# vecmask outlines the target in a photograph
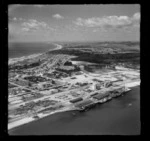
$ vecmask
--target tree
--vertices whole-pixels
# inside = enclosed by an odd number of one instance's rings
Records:
[[[32,86],[31,82],[29,82],[28,85],[30,88]]]
[[[69,66],[73,65],[72,64],[72,62],[68,61],[67,62],[66,61],[64,65]]]

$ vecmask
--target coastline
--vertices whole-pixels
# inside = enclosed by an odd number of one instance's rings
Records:
[[[18,121],[8,124],[8,129],[9,131],[21,126],[22,126],[31,122],[36,121],[35,119],[31,117],[27,117],[27,118],[22,119]],[[77,108],[72,109],[72,108],[65,107],[65,108],[51,112],[47,114],[42,114],[38,115],[39,117],[38,121],[40,119],[44,119],[42,118],[47,117],[56,113],[65,112],[69,111],[78,110]]]
[[[9,57],[8,62],[9,65],[17,62],[18,61],[22,61],[26,59],[30,59],[41,55],[46,53],[47,52],[55,50],[58,50],[62,48],[63,46],[62,45],[51,43],[56,46],[54,49],[50,49],[47,51],[42,53],[38,53],[25,56],[13,58],[10,58]]]
[[[18,121],[8,124],[8,129],[9,131],[21,126],[27,124],[31,122],[35,121],[37,120],[33,118],[32,117],[28,117],[23,119],[22,119]],[[51,112],[47,114],[41,114],[37,115],[39,116],[39,119],[37,119],[38,120],[40,119],[44,119],[42,118],[47,117],[56,113],[64,112],[77,110],[78,111],[80,110],[76,108],[72,108],[66,107],[65,108]],[[127,86],[132,89],[137,87],[140,86],[140,81],[136,81],[138,82],[130,82],[130,83],[125,86]],[[96,104],[99,102],[94,103]]]
[[[36,119],[32,117],[26,117],[16,121],[12,122],[8,124],[8,130],[11,130],[18,127],[34,121],[36,121],[45,117],[47,117],[53,114],[63,112],[76,110],[79,111],[80,109],[72,107],[65,107],[62,109],[56,110],[52,112],[45,114],[41,114],[43,113],[38,114],[38,117],[40,118]],[[45,54],[47,52],[55,50],[58,50],[62,48],[62,45],[57,44],[53,44],[57,47],[53,49],[49,49],[48,51],[42,53],[34,54],[27,56],[21,56],[23,57],[9,59],[9,60],[11,63],[19,61],[26,59],[33,58],[37,56],[39,56]],[[135,80],[137,81],[131,82],[131,81],[126,83],[126,85],[125,83],[126,87],[128,87],[132,89],[133,88],[140,85],[140,80]],[[99,102],[94,103],[96,104]]]
[[[136,135],[140,133],[139,110],[140,106],[139,104],[140,88],[139,86],[132,88],[132,91],[127,92],[124,96],[119,97],[112,100],[103,104],[97,104],[96,106],[85,112],[81,112],[77,110],[57,113],[50,116],[45,117],[40,120],[36,120],[35,122],[31,122],[28,124],[9,130],[8,129],[8,134],[11,135],[62,135],[67,134],[71,135],[88,134],[100,135],[114,133],[112,134],[131,135]],[[93,129],[95,130],[90,130]]]

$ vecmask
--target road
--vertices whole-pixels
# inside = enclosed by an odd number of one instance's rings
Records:
[[[40,98],[35,99],[30,101],[25,102],[23,102],[16,104],[12,106],[13,105],[9,105],[12,107],[8,107],[12,109],[19,107],[21,105],[26,105],[24,104],[28,103],[32,101],[33,102],[38,102],[36,101],[47,99],[54,100],[58,101],[58,98],[55,97],[61,95],[66,94],[66,91],[64,91],[62,92],[56,93],[52,95],[47,95]],[[68,90],[67,93],[68,93],[73,90],[76,91],[83,89],[84,89],[88,86],[84,86],[82,87]],[[35,91],[30,89],[23,86],[17,85],[18,86],[21,88],[25,89],[30,90],[33,92],[40,93],[39,91]],[[13,84],[16,84],[14,83],[10,82]]]

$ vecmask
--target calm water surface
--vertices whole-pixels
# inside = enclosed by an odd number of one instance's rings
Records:
[[[51,49],[54,49],[56,46],[54,44],[46,43],[9,43],[8,53],[9,57],[10,58],[14,58],[19,57],[26,56],[38,53],[42,53],[47,51]]]
[[[9,134],[12,135],[57,135],[70,135],[68,134],[75,135],[105,135],[109,134],[110,135],[114,134],[121,135],[135,135],[140,134],[140,87],[136,87],[125,95],[121,97],[119,97],[108,102],[103,104],[96,105],[96,107],[91,109],[91,110],[84,112],[81,113],[77,111],[75,112],[67,112],[55,114],[39,120],[22,126],[15,129],[10,130]]]

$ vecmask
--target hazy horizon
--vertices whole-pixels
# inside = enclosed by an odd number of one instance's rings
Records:
[[[83,43],[86,42],[93,43],[91,42],[96,43],[110,42],[117,42],[115,43],[124,42],[136,42],[140,43],[140,41],[26,41],[28,42],[20,41],[21,42],[17,41],[10,41],[7,43],[57,43],[61,42],[64,43],[62,42],[67,43],[75,43],[73,42],[81,43],[79,42]]]
[[[136,4],[127,4],[129,5],[121,4],[100,5],[102,4],[93,5],[89,4],[90,5],[24,5],[17,4],[13,5],[9,5],[8,9],[9,21],[8,25],[9,33],[8,41],[10,42],[108,42],[106,41],[114,42],[112,41],[118,42],[131,41],[135,42],[140,41],[140,5]]]

